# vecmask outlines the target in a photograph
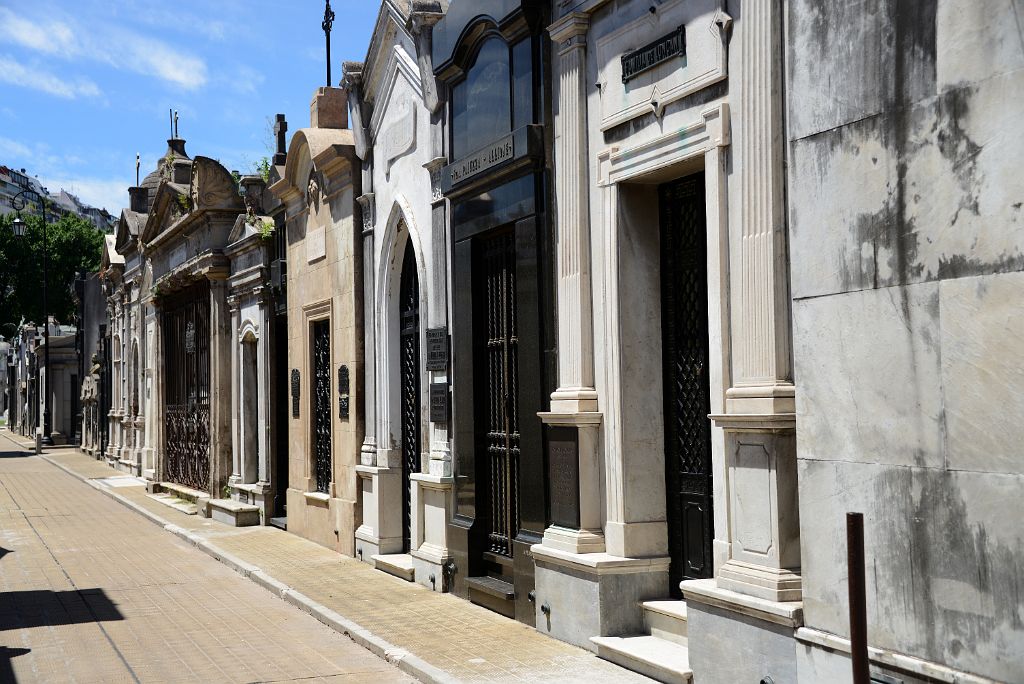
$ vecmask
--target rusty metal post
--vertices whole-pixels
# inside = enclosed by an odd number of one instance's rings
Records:
[[[853,684],[870,684],[867,632],[863,522],[863,513],[847,513],[847,552],[851,653]]]

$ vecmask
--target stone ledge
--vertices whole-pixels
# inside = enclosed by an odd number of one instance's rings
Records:
[[[540,544],[531,545],[531,551],[536,561],[567,567],[591,574],[624,574],[654,572],[668,572],[670,561],[669,557],[639,558],[628,558],[611,555],[607,553],[596,553],[576,554],[559,550]]]
[[[954,669],[947,666],[900,653],[868,646],[869,659],[875,663],[950,684],[999,684],[994,680]],[[851,651],[850,639],[814,628],[800,627],[795,631],[795,638],[804,643],[847,654]]]
[[[437,489],[448,489],[454,482],[454,476],[443,476],[421,473],[414,473],[409,476],[410,481],[419,482],[423,487]]]
[[[689,606],[696,604],[705,604],[788,627],[800,627],[803,623],[802,602],[777,602],[746,595],[718,587],[716,581],[712,579],[690,580],[681,582],[680,587]]]
[[[303,497],[307,503],[324,507],[328,506],[331,498],[328,494],[320,492],[303,492]]]

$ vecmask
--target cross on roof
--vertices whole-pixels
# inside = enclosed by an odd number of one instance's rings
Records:
[[[286,133],[288,129],[287,123],[284,114],[277,114],[273,129],[276,138],[277,148],[273,161],[274,165],[284,165],[286,161]]]
[[[330,47],[330,35],[335,15],[330,6],[330,0],[326,0],[326,4],[324,18],[322,25],[326,38],[327,75],[327,86],[331,87],[331,70]]]

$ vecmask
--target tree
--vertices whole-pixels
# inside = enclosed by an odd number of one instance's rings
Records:
[[[42,325],[42,269],[43,261],[42,242],[43,230],[42,219],[37,216],[22,216],[27,224],[26,235],[19,238],[14,235],[12,227],[15,214],[0,215],[0,335],[11,337],[21,319]],[[48,255],[48,313],[65,325],[73,321],[76,310],[73,298],[73,283],[77,272],[91,272],[98,268],[101,257],[104,236],[90,221],[69,214],[46,228]]]

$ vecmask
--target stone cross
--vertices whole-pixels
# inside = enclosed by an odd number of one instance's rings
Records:
[[[141,154],[137,153],[136,158],[136,187],[140,186],[139,185],[140,165],[140,155]]]
[[[327,86],[331,87],[331,69],[330,46],[330,35],[335,15],[330,6],[330,0],[326,0],[326,4],[324,18],[322,25],[326,38],[327,75]]]
[[[272,161],[274,165],[284,165],[286,161],[286,133],[288,129],[285,114],[276,114],[273,130],[276,138],[277,150]]]

